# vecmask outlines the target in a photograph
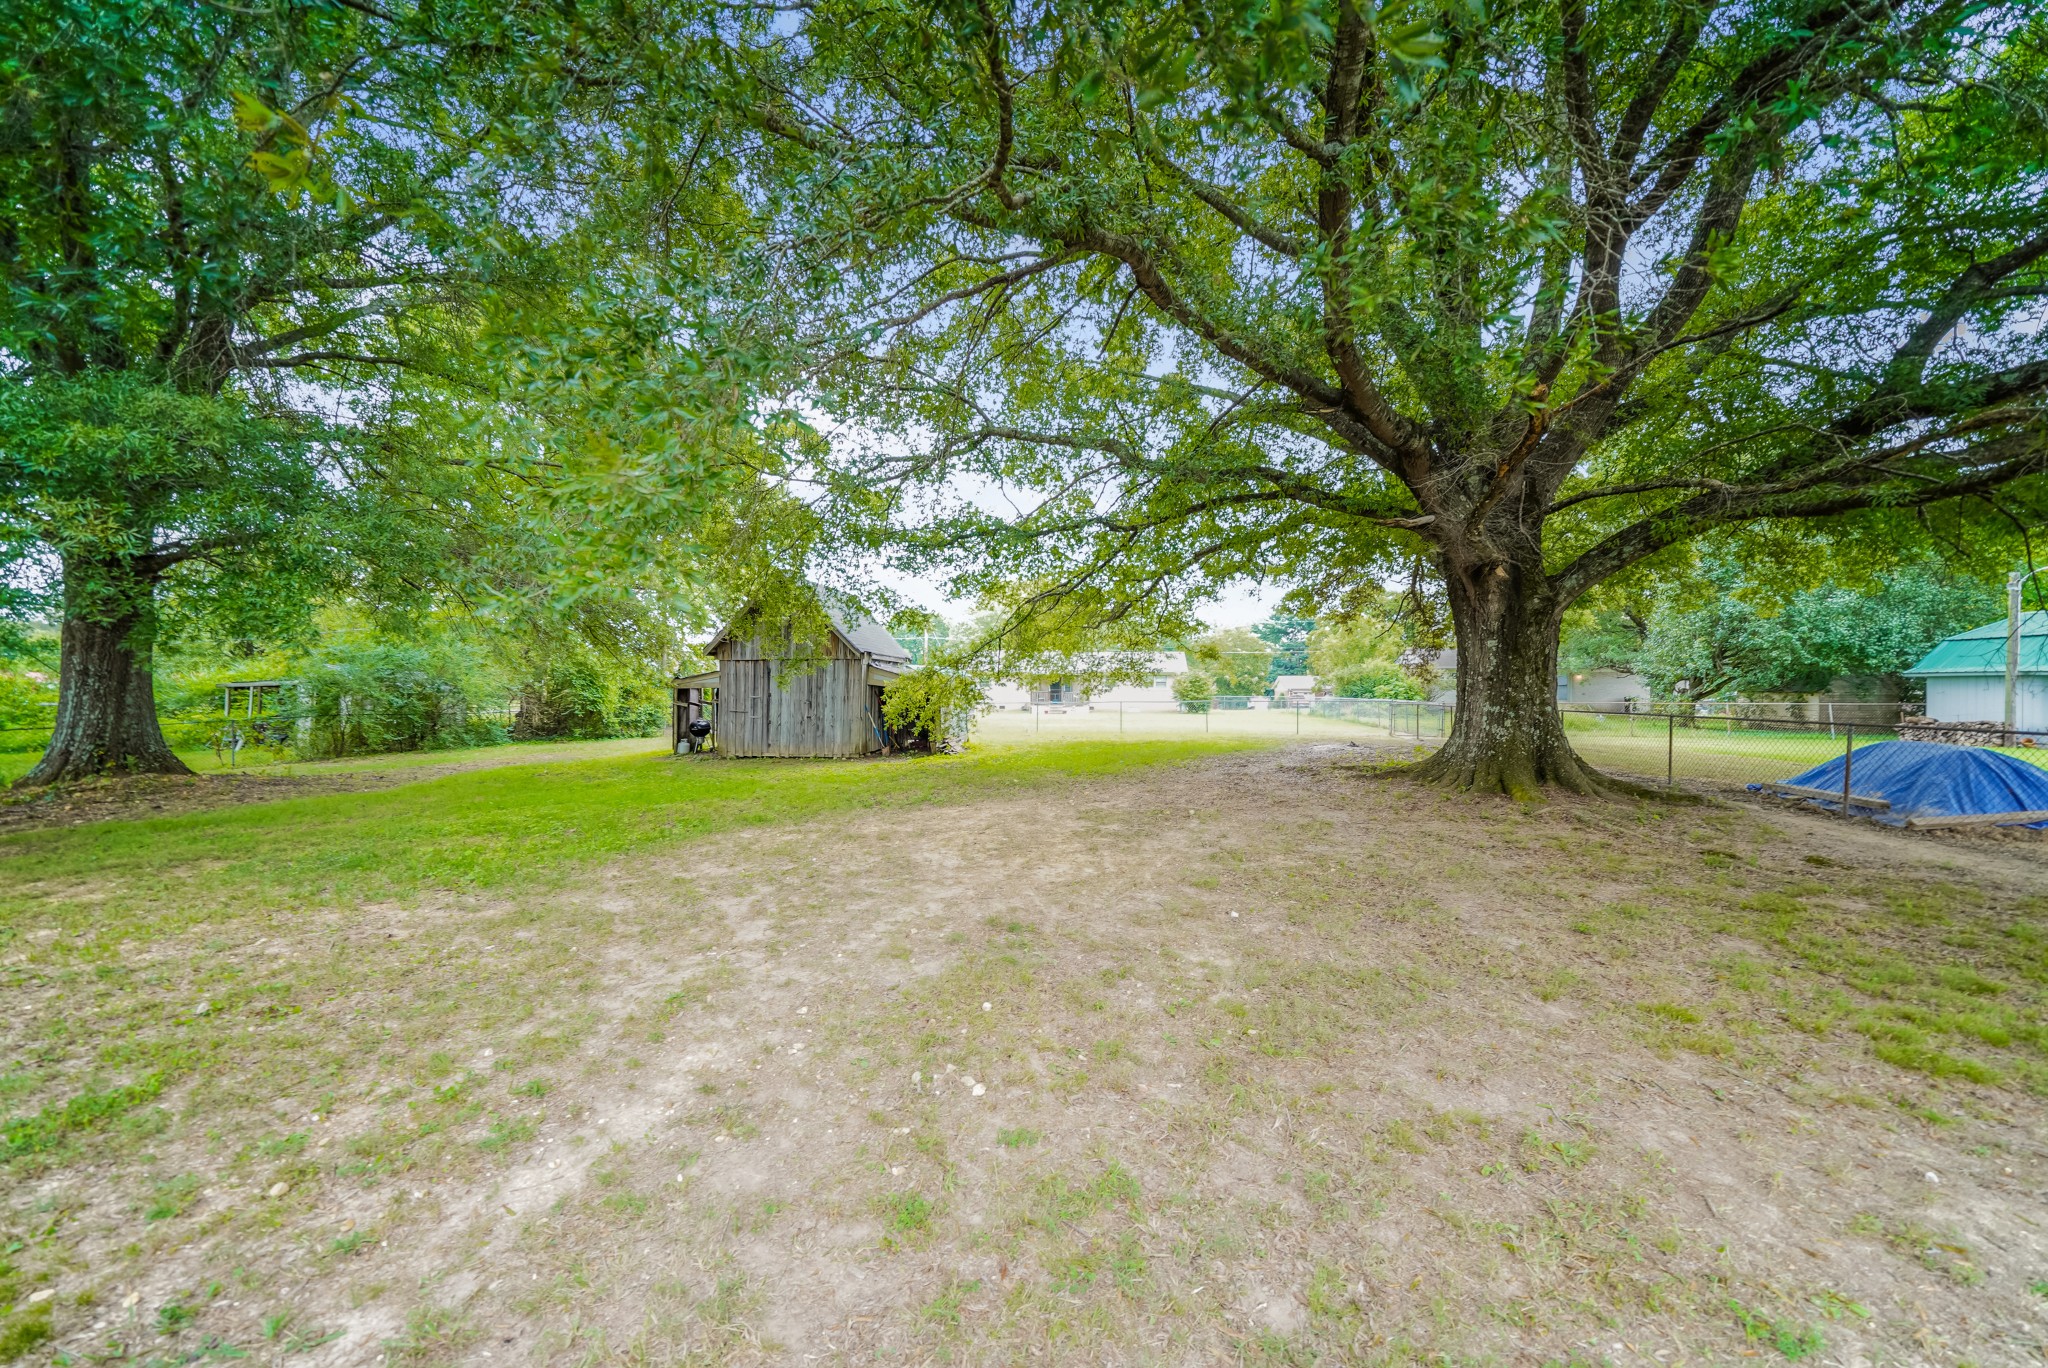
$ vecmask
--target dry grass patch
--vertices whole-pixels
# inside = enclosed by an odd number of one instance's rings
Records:
[[[1739,808],[1503,803],[1413,790],[1354,747],[1300,747],[1132,769],[1020,770],[913,808],[791,805],[750,822],[460,892],[423,879],[372,902],[177,891],[178,913],[145,933],[76,902],[30,924],[12,953],[26,1008],[7,1025],[8,1261],[0,1333],[48,1340],[17,1350],[180,1360],[232,1350],[279,1362],[729,1363],[888,1358],[911,1362],[1695,1361],[1706,1358],[2017,1360],[2037,1352],[2043,1065],[2044,880],[2032,864]],[[360,858],[338,845],[315,881]]]

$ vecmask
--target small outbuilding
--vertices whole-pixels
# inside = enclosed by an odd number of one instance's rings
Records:
[[[674,736],[679,750],[689,743],[691,722],[709,722],[712,747],[726,755],[825,758],[853,757],[881,752],[891,744],[881,713],[883,688],[911,668],[911,654],[879,622],[850,605],[829,599],[823,603],[832,628],[828,642],[796,642],[791,628],[764,623],[749,604],[702,649],[718,663],[713,671],[674,679]]]
[[[1925,681],[1927,716],[1945,722],[2003,722],[2008,623],[2002,619],[1943,640],[1903,675]],[[2013,724],[2016,731],[2048,730],[2048,611],[2038,610],[2022,614]]]

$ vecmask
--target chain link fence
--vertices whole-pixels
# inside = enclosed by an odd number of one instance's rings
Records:
[[[1901,722],[1898,704],[1824,703],[1559,704],[1565,731],[1576,752],[1598,769],[1657,783],[1726,792],[1779,783],[1844,755],[1869,745],[1900,739],[1987,746],[2048,769],[2048,732]],[[977,733],[988,740],[1158,738],[1200,735],[1314,739],[1389,738],[1432,749],[1450,732],[1455,708],[1449,703],[1410,700],[1317,697],[1298,706],[1262,698],[1217,698],[1203,708],[1150,700],[1039,706],[988,713],[977,723]]]
[[[1158,739],[1207,735],[1220,737],[1352,739],[1363,735],[1410,736],[1433,746],[1448,732],[1444,705],[1405,700],[1319,698],[1296,705],[1262,697],[1226,696],[1184,704],[1170,700],[1113,700],[1004,708],[983,714],[975,723],[975,736],[992,741],[1020,741],[1030,739]]]

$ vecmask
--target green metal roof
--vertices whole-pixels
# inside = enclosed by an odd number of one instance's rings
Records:
[[[2002,677],[2005,670],[2008,624],[2004,618],[1938,642],[1926,656],[1903,674],[1913,678],[1937,675],[1992,675]],[[2048,610],[2035,610],[2022,614],[2019,659],[2020,673],[2031,675],[2048,674]]]

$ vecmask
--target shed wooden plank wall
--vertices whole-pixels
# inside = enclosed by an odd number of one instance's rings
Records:
[[[728,638],[717,649],[720,679],[715,724],[719,749],[732,756],[837,757],[864,755],[880,749],[871,721],[865,660],[834,640],[832,655],[803,659],[775,659],[759,640]]]

